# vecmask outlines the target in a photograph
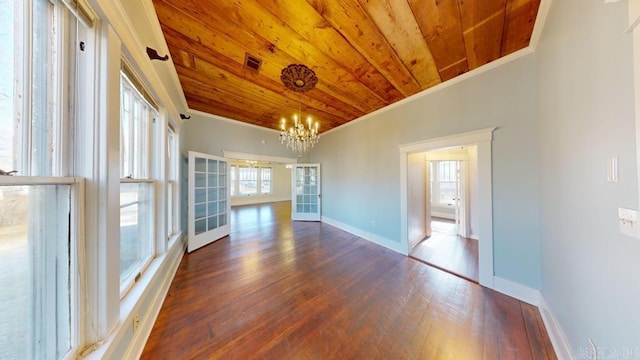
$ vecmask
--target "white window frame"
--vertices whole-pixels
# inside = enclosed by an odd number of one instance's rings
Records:
[[[75,64],[77,23],[72,12],[60,2],[47,0],[47,5],[52,7],[53,30],[49,44],[55,56],[47,55],[47,93],[46,128],[53,133],[51,137],[53,154],[46,163],[46,168],[40,163],[38,171],[33,171],[36,166],[32,150],[33,88],[33,72],[35,68],[33,61],[35,20],[33,13],[34,0],[22,0],[14,3],[21,8],[15,13],[23,28],[15,27],[14,65],[16,64],[14,95],[14,114],[18,122],[15,128],[16,143],[13,168],[4,170],[18,170],[17,176],[0,176],[0,187],[26,186],[24,187],[55,186],[69,186],[69,220],[68,224],[69,262],[69,289],[68,295],[70,324],[69,331],[69,351],[61,357],[65,359],[75,358],[84,341],[85,328],[82,321],[85,310],[86,290],[82,285],[85,281],[86,267],[83,257],[85,241],[83,227],[84,220],[85,182],[81,177],[67,176],[73,169],[76,140],[72,133],[74,117],[79,95],[75,93]],[[55,356],[43,341],[36,353],[48,357]],[[47,338],[54,337],[58,325],[47,330]],[[42,204],[47,207],[52,204]],[[39,312],[44,309],[35,309]]]
[[[121,129],[120,136],[121,141],[129,141],[129,154],[125,153],[123,149],[124,144],[120,143],[120,171],[121,177],[120,184],[148,184],[148,188],[145,192],[148,203],[142,212],[147,214],[148,218],[142,220],[142,225],[147,227],[144,233],[148,235],[148,239],[143,239],[149,247],[149,254],[134,270],[128,278],[120,280],[120,300],[124,299],[129,292],[147,269],[153,260],[158,254],[158,249],[165,248],[156,244],[157,225],[153,220],[157,220],[156,214],[158,202],[155,191],[158,182],[152,178],[152,174],[158,174],[161,166],[158,162],[159,157],[152,156],[158,152],[152,151],[160,144],[158,131],[153,131],[160,122],[160,115],[158,111],[145,97],[142,93],[143,89],[138,89],[134,83],[125,72],[121,71],[120,76],[121,81],[120,92],[121,101],[124,101],[124,91],[130,91],[129,100],[130,111],[136,111],[135,104],[142,107],[136,118],[136,113],[129,118],[129,131],[130,139],[125,139]],[[131,151],[136,147],[135,130],[135,121],[139,121],[146,117],[145,139],[139,139],[144,147],[138,151]],[[122,118],[125,105],[121,103],[120,109],[121,115],[120,123],[122,127]],[[129,166],[126,170],[124,164],[126,154]],[[124,207],[134,204],[120,204],[121,211]],[[135,204],[143,204],[139,199]],[[139,151],[142,151],[142,157],[135,155],[140,155]],[[141,218],[139,212],[138,216],[139,222]],[[119,272],[122,276],[122,268]]]
[[[433,205],[454,208],[456,205],[454,199],[452,204],[444,203],[440,203],[440,182],[439,177],[440,173],[439,164],[443,162],[456,162],[456,174],[460,173],[459,172],[460,161],[454,160],[431,160],[430,162],[432,166],[430,170],[431,193],[430,196],[432,206]]]
[[[273,166],[251,165],[245,165],[236,163],[231,165],[230,172],[230,182],[231,198],[240,198],[264,196],[269,196],[273,195]],[[256,192],[251,194],[244,194],[240,193],[240,169],[255,169],[256,173]],[[270,169],[271,173],[269,192],[265,193],[262,192],[262,169]]]
[[[179,166],[179,139],[178,134],[171,125],[167,125],[167,156],[166,160],[167,168],[167,201],[166,205],[167,211],[167,241],[171,241],[176,239],[180,232],[180,215],[176,208],[180,200],[179,181],[180,177]]]

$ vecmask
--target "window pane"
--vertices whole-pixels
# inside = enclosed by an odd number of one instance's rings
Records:
[[[53,175],[53,156],[58,150],[55,145],[55,127],[54,116],[56,108],[60,105],[56,100],[54,89],[58,88],[56,81],[57,73],[53,73],[57,63],[58,49],[53,49],[56,45],[53,13],[54,5],[46,0],[39,0],[34,2],[34,16],[33,23],[34,27],[33,40],[32,69],[31,128],[31,175],[37,175],[42,176]]]
[[[236,179],[236,171],[237,167],[235,166],[231,166],[230,169],[230,186],[231,196],[235,196],[236,195],[235,191],[236,185],[235,187]]]
[[[15,147],[17,145],[14,132],[16,124],[15,117],[14,101],[15,97],[14,92],[15,76],[18,72],[14,65],[15,57],[19,55],[15,53],[16,49],[15,45],[16,29],[14,26],[15,21],[14,17],[16,4],[14,0],[0,0],[0,44],[2,47],[0,54],[0,68],[4,69],[0,73],[0,169],[7,171],[17,169]]]
[[[262,168],[261,171],[261,194],[270,194],[272,190],[271,191],[271,186],[272,168]]]
[[[0,187],[0,305],[0,359],[30,359],[61,358],[71,349],[71,317],[70,266],[71,262],[69,233],[70,185],[50,185],[42,186]]]
[[[150,147],[151,143],[150,134],[151,125],[154,118],[157,117],[157,112],[151,107],[123,73],[121,73],[121,91],[122,95],[121,110],[121,178],[131,176],[137,179],[144,179],[149,177],[150,171]]]
[[[243,195],[252,195],[257,194],[257,168],[239,167],[239,175],[238,173],[239,181],[239,193]]]
[[[151,228],[153,208],[150,199],[150,191],[153,185],[149,183],[121,183],[120,188],[120,278],[121,290],[131,283],[136,275],[153,255],[153,245]]]

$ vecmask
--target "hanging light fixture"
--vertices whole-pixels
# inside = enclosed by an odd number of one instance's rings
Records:
[[[298,112],[293,115],[292,125],[287,129],[287,121],[283,116],[280,126],[281,130],[280,137],[281,143],[284,144],[294,152],[300,155],[312,149],[319,139],[318,132],[319,124],[316,120],[315,124],[310,116],[303,120],[301,110],[301,94],[314,88],[318,80],[315,72],[304,65],[298,64],[291,64],[282,70],[281,75],[281,80],[285,86],[289,89],[299,93]]]

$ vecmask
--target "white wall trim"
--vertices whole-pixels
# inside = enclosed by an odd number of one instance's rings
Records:
[[[494,285],[493,237],[492,180],[492,157],[491,144],[495,127],[489,128],[399,145],[400,159],[400,223],[401,229],[400,248],[406,255],[409,251],[408,234],[408,192],[407,188],[408,180],[408,173],[407,158],[410,153],[419,153],[444,148],[471,145],[476,145],[478,150],[478,202],[479,224],[478,228],[479,242],[479,284],[492,289]]]
[[[245,160],[249,160],[269,162],[285,164],[296,164],[298,160],[297,158],[293,158],[277,156],[268,155],[237,152],[224,150],[223,152],[223,156],[228,159]]]
[[[533,53],[534,49],[530,46],[503,57],[470,71],[432,87],[417,93],[392,104],[386,106],[373,112],[322,133],[321,136],[329,134],[340,129],[343,129],[380,114],[431,94],[445,89],[449,87],[497,68],[503,65],[521,58]]]
[[[463,145],[471,145],[480,142],[492,141],[492,135],[496,127],[492,127],[488,128],[462,133],[430,139],[422,140],[410,143],[402,144],[398,146],[400,153],[406,153],[423,152],[433,150],[460,146]]]
[[[555,315],[548,305],[544,297],[540,291],[500,277],[494,277],[494,290],[522,301],[538,307],[539,311],[555,352],[559,360],[574,360],[575,358],[565,335]]]
[[[164,54],[170,54],[170,52],[163,33],[161,27],[157,14],[153,5],[152,0],[142,0],[142,5],[145,11],[144,12],[148,19],[149,24],[153,27],[152,32],[157,44],[159,53]],[[185,109],[189,108],[178,76],[172,56],[169,60],[171,67],[169,72],[171,75],[172,86],[181,90],[179,92],[180,99],[179,97],[180,105]],[[180,122],[179,118],[175,121]]]
[[[136,359],[140,357],[162,306],[186,248],[186,237],[181,240],[175,241],[171,249],[152,263],[136,285],[122,302],[120,321],[112,333],[92,352],[87,355],[85,359],[92,360],[113,358],[114,354],[118,350],[124,349],[125,359]],[[132,331],[134,314],[139,314],[140,326],[136,332]],[[150,298],[149,307],[142,308],[140,304]]]
[[[535,51],[541,37],[549,12],[551,6],[552,0],[541,0],[539,7],[537,16],[532,35],[530,41],[529,48],[533,51]]]
[[[142,72],[138,74],[145,83],[145,85],[159,98],[160,102],[175,119],[179,119],[179,112],[177,107],[152,65],[144,50],[147,46],[144,46],[136,35],[135,27],[130,23],[129,18],[126,12],[119,1],[107,0],[94,0],[98,8],[106,16],[101,16],[101,19],[108,22],[112,27],[123,44],[127,54],[131,55],[132,64]]]
[[[243,196],[239,197],[231,197],[231,206],[234,207],[240,206],[260,204],[277,202],[292,201],[291,197],[282,197],[260,196]]]
[[[494,276],[494,290],[522,301],[535,306],[539,306],[542,296],[539,290],[531,288],[521,284],[496,276]]]
[[[558,359],[561,360],[575,360],[574,353],[570,344],[555,314],[548,305],[543,295],[540,295],[540,303],[538,307],[546,329]]]
[[[225,117],[208,113],[193,109],[189,109],[188,111],[190,115],[191,114],[197,115],[212,119],[234,124],[235,125],[243,126],[261,130],[263,131],[267,131],[275,133],[280,134],[280,131],[278,130],[252,124],[243,122]],[[190,120],[185,120],[188,121]]]
[[[325,216],[322,216],[321,219],[322,222],[335,227],[352,234],[357,236],[363,239],[384,247],[399,253],[406,255],[406,253],[402,251],[401,244],[397,242],[380,236],[343,223]]]

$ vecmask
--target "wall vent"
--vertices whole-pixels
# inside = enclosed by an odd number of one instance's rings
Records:
[[[261,60],[254,56],[247,53],[245,55],[244,67],[248,69],[257,73],[259,72],[261,66],[262,60]]]

